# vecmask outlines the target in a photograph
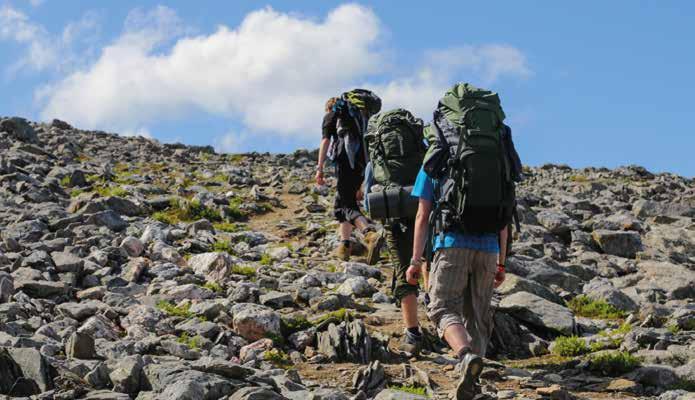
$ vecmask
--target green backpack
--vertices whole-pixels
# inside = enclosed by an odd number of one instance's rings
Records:
[[[426,150],[423,139],[423,121],[415,117],[407,110],[398,108],[377,114],[370,118],[364,139],[367,146],[369,156],[372,163],[375,183],[384,187],[409,186],[414,183],[422,163]]]
[[[461,82],[448,91],[440,101],[434,113],[432,128],[428,138],[431,144],[424,162],[424,169],[429,176],[438,179],[437,198],[432,217],[434,232],[455,231],[477,234],[498,232],[511,222],[515,205],[515,187],[512,177],[510,161],[503,137],[506,128],[503,122],[505,118],[497,93]]]

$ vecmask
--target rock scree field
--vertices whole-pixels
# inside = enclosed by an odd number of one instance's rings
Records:
[[[65,122],[35,123],[18,118],[0,118],[0,396],[46,399],[316,399],[445,399],[457,380],[453,359],[420,309],[422,324],[428,332],[427,349],[419,358],[406,358],[395,349],[403,332],[399,313],[390,295],[390,269],[385,253],[377,266],[367,266],[359,256],[342,263],[331,255],[338,241],[331,213],[332,190],[313,185],[316,152],[299,150],[291,154],[216,154],[212,148],[160,143],[151,139],[75,129]],[[521,226],[507,268],[507,279],[495,294],[495,327],[481,380],[483,392],[478,399],[693,399],[695,387],[695,180],[666,173],[654,174],[640,167],[572,169],[561,164],[525,169],[526,178],[518,187]]]

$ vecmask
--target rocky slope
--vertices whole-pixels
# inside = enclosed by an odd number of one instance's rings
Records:
[[[411,360],[393,350],[401,333],[398,311],[389,298],[390,274],[385,258],[376,268],[358,262],[340,263],[330,255],[337,238],[329,210],[333,193],[315,188],[311,182],[316,153],[220,155],[205,147],[162,144],[148,139],[77,130],[60,120],[46,125],[1,118],[0,129],[0,395],[49,399],[400,399],[445,398],[457,378],[448,349],[431,336],[427,353]],[[653,174],[640,167],[573,170],[563,165],[527,169],[527,179],[518,187],[522,227],[508,266],[509,275],[496,296],[496,326],[483,377],[483,398],[513,399],[630,398],[688,399],[695,386],[695,181],[670,174]]]

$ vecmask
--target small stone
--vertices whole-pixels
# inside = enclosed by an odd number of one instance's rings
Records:
[[[74,332],[69,338],[65,347],[65,351],[68,358],[87,359],[92,359],[96,356],[94,339],[90,336],[84,333],[78,332]]]
[[[127,254],[131,257],[139,257],[143,253],[144,249],[144,245],[140,239],[130,236],[126,236],[121,243],[120,247],[125,250]]]

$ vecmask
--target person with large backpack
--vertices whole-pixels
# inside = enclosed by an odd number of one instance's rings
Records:
[[[358,204],[367,158],[366,148],[363,139],[369,117],[379,112],[381,107],[381,99],[370,91],[362,89],[354,89],[328,101],[322,128],[322,140],[320,145],[316,181],[319,186],[325,185],[323,168],[327,158],[335,163],[337,182],[337,192],[334,203],[334,216],[340,224],[340,243],[335,253],[341,260],[348,261],[351,255],[350,239],[353,227],[357,227],[363,234],[369,253],[374,253],[374,249],[379,247],[381,237],[360,211]]]
[[[511,132],[503,123],[505,117],[497,93],[461,83],[449,90],[439,102],[434,114],[429,148],[411,195],[420,198],[416,218],[412,260],[406,274],[409,282],[416,283],[421,271],[422,257],[427,247],[426,258],[432,260],[429,281],[430,302],[427,308],[428,317],[436,325],[439,334],[459,357],[459,367],[462,375],[456,389],[456,399],[471,399],[476,395],[478,378],[493,325],[491,303],[494,288],[499,286],[505,279],[505,264],[509,225],[515,213],[515,182],[520,174],[520,164],[511,140]]]
[[[365,138],[370,162],[365,180],[366,207],[373,219],[382,219],[390,261],[393,269],[391,291],[397,303],[401,308],[405,330],[399,349],[410,356],[418,355],[423,343],[423,336],[418,323],[417,310],[418,284],[410,284],[405,277],[412,256],[415,208],[400,202],[411,199],[410,193],[426,151],[423,132],[423,121],[415,117],[407,110],[398,108],[377,114],[370,118]]]

